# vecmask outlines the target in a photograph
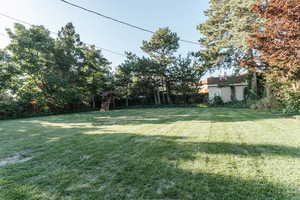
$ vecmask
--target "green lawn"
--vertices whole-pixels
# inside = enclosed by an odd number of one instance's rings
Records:
[[[186,108],[137,109],[122,110],[105,113],[95,112],[34,118],[4,121],[0,121],[0,199],[6,200],[17,199],[23,200],[30,199],[42,200],[55,199],[73,200],[114,199],[165,199],[234,200],[300,200],[300,118],[296,116],[292,117],[284,117],[268,113],[256,112],[244,109],[191,107]]]

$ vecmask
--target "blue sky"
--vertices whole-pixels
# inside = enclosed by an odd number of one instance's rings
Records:
[[[142,41],[150,38],[151,34],[130,28],[125,26],[69,6],[58,0],[10,0],[1,3],[0,12],[29,22],[33,24],[42,25],[55,32],[68,22],[72,22],[75,26],[77,31],[81,36],[82,41],[89,43],[118,52],[130,51],[139,55],[144,55],[140,48]],[[204,21],[205,17],[203,13],[208,7],[208,0],[189,0],[185,1],[163,0],[104,0],[69,0],[69,1],[100,12],[106,15],[152,30],[167,26],[176,33],[183,39],[194,41],[198,41],[200,37],[200,33],[196,30],[196,26]],[[116,55],[103,51],[103,54],[112,62],[112,66],[116,66],[124,60],[124,57]],[[200,47],[196,45],[181,43],[179,54],[185,54],[190,51],[198,51]],[[13,25],[13,21],[0,16],[0,33],[5,33],[5,28]],[[0,35],[0,47],[4,47],[8,43],[8,39]]]

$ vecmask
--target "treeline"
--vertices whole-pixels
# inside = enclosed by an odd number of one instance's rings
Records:
[[[141,49],[150,56],[148,57],[139,57],[131,53],[127,53],[127,60],[117,68],[116,75],[116,84],[119,95],[120,94],[126,98],[126,105],[128,105],[129,99],[131,97],[140,97],[143,99],[148,100],[157,105],[163,104],[184,103],[189,103],[192,96],[196,96],[199,92],[200,82],[201,77],[204,75],[205,71],[198,59],[191,53],[186,56],[174,56],[179,47],[179,38],[176,33],[171,32],[168,28],[161,28],[155,32],[149,41],[143,41]],[[181,96],[180,100],[177,99]]]
[[[1,100],[0,114],[2,118],[6,116],[18,116],[28,112],[57,112],[70,111],[85,107],[87,104],[91,103],[92,107],[95,107],[94,101],[97,95],[103,91],[108,90],[112,88],[112,76],[109,61],[93,46],[82,43],[79,36],[76,32],[73,25],[70,22],[59,31],[57,38],[52,38],[49,31],[42,26],[34,26],[28,29],[20,24],[15,24],[14,29],[6,29],[11,40],[10,44],[4,49],[0,51],[1,62],[0,65],[0,88]]]
[[[254,79],[250,81],[253,99],[259,99],[256,77],[258,73],[263,75],[265,90],[265,98],[255,104],[254,107],[264,107],[269,108],[275,105],[283,108],[285,112],[295,112],[300,111],[300,6],[300,0],[210,0],[210,8],[206,11],[207,21],[197,27],[202,36],[201,43],[207,48],[197,54],[204,62],[207,69],[214,70],[222,68],[230,68],[237,71],[246,70]]]
[[[11,40],[9,45],[0,51],[0,118],[26,115],[33,112],[41,113],[75,111],[85,109],[98,109],[101,104],[101,94],[108,91],[114,93],[119,104],[124,106],[144,104],[167,104],[195,102],[195,97],[199,97],[199,82],[202,76],[208,71],[215,71],[221,69],[231,69],[237,72],[245,71],[252,76],[249,86],[249,96],[252,101],[253,108],[269,109],[273,107],[282,109],[286,112],[295,112],[300,111],[300,9],[299,0],[221,0],[210,0],[210,7],[205,13],[208,19],[197,27],[201,35],[200,44],[204,47],[201,51],[182,56],[177,53],[180,38],[168,28],[159,28],[148,41],[143,41],[140,48],[149,56],[141,57],[129,52],[123,64],[112,69],[111,64],[95,46],[88,45],[82,42],[73,25],[69,23],[60,30],[57,37],[53,38],[48,30],[41,26],[34,26],[27,28],[17,23],[14,28],[6,30]],[[263,89],[258,87],[263,84]]]
[[[150,57],[140,57],[128,52],[125,62],[113,70],[110,63],[95,46],[88,45],[82,42],[73,25],[69,23],[60,30],[56,38],[51,37],[51,33],[42,26],[34,26],[27,28],[20,24],[15,24],[13,29],[6,29],[11,41],[5,49],[0,50],[0,118],[18,117],[25,116],[35,113],[57,113],[78,111],[88,109],[99,109],[103,93],[109,91],[114,92],[120,105],[125,106],[143,104],[158,104],[188,103],[190,97],[198,93],[200,79],[204,72],[196,58],[191,54],[185,57],[174,55],[179,47],[179,37],[167,28],[159,29],[149,41],[144,41],[141,47]],[[182,97],[179,102],[177,96]]]

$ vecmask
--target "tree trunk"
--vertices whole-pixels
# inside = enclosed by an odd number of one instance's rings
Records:
[[[172,99],[170,97],[169,92],[166,93],[168,104],[173,104]]]
[[[166,84],[166,88],[167,92],[166,92],[168,104],[173,104],[172,99],[170,97],[170,87],[168,81]]]
[[[129,107],[129,100],[127,95],[126,98],[126,107]]]
[[[158,88],[156,92],[157,92],[157,104],[160,105],[161,105],[161,103],[160,92]]]
[[[126,90],[126,107],[129,107],[129,85],[127,85]]]
[[[115,97],[112,97],[113,110],[114,108],[115,110],[116,106]]]
[[[257,99],[257,94],[258,96],[257,91],[258,93],[257,82],[257,74],[255,70],[253,73],[252,82],[251,86],[253,87],[251,89],[252,91],[255,95],[255,99]]]
[[[95,109],[96,105],[95,100],[95,96],[93,96],[92,99],[92,109]]]
[[[162,94],[162,104],[167,104],[165,95],[166,95],[164,91]]]
[[[154,91],[153,95],[154,93],[154,100],[156,106],[158,103],[157,96],[156,95],[156,91]]]
[[[253,75],[251,85],[252,89],[251,87],[252,92],[255,96],[255,99],[257,99],[258,94],[257,79],[257,74],[256,69],[253,70]],[[248,49],[248,53],[252,60],[254,59],[253,51],[252,49]],[[256,66],[251,66],[255,68]]]

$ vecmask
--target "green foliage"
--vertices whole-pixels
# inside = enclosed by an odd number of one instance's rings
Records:
[[[173,103],[170,97],[170,78],[168,75],[168,70],[170,66],[175,60],[174,53],[178,50],[179,46],[179,38],[176,33],[171,32],[169,28],[160,28],[153,34],[152,38],[148,41],[143,41],[143,44],[141,48],[144,52],[148,54],[152,59],[156,61],[159,67],[156,71],[155,77],[157,81],[161,83],[161,87],[163,88],[163,99],[165,98],[164,94],[166,94],[166,103],[171,104]],[[161,104],[160,94],[161,88],[157,87],[156,90],[156,94],[155,98],[156,104]]]
[[[15,104],[28,105],[23,107],[24,113],[32,112],[32,101],[36,102],[34,112],[47,113],[53,113],[77,110],[81,107],[85,108],[89,104],[94,110],[100,103],[101,93],[114,90],[121,99],[125,98],[128,107],[130,98],[139,103],[172,104],[171,93],[187,97],[197,93],[200,79],[204,72],[203,67],[190,55],[185,58],[181,56],[177,58],[173,56],[179,47],[179,39],[176,33],[171,32],[169,28],[160,28],[149,41],[144,41],[142,48],[149,56],[149,58],[137,56],[131,53],[127,53],[127,60],[116,69],[115,75],[111,72],[110,63],[95,46],[86,45],[81,40],[72,23],[68,23],[59,31],[57,39],[52,38],[49,31],[42,26],[34,26],[27,28],[20,24],[15,24],[14,29],[6,29],[12,41],[6,48],[0,51],[0,78],[5,81],[0,83],[0,93],[12,95],[15,103],[10,104],[19,109]],[[8,109],[4,113],[12,112],[10,116],[15,116],[13,109]]]
[[[283,91],[284,93],[284,98],[282,102],[284,106],[283,112],[286,113],[296,113],[300,112],[300,92],[296,92],[288,90],[289,91]]]
[[[240,60],[248,56],[248,42],[253,29],[252,26],[253,23],[260,20],[250,9],[255,2],[255,0],[226,0],[222,1],[218,0],[210,0],[210,7],[205,13],[207,19],[204,23],[199,25],[198,28],[202,36],[200,42],[207,48],[199,53],[199,56],[204,60],[208,69],[213,70],[221,68],[230,68],[235,67],[239,70],[240,64]]]
[[[91,104],[95,109],[95,97],[100,95],[104,90],[112,88],[112,79],[108,60],[104,58],[101,52],[93,46],[89,46],[81,42],[79,36],[76,32],[74,27],[70,22],[59,31],[58,37],[54,39],[50,36],[50,32],[42,26],[33,26],[27,29],[24,25],[16,24],[13,29],[6,29],[11,39],[11,43],[2,51],[0,51],[0,78],[4,80],[0,87],[0,92],[9,91],[15,96],[17,101],[29,104],[34,99],[37,103],[39,108],[39,112],[50,111],[50,112],[65,111],[83,105]]]
[[[281,107],[281,105],[275,97],[271,96],[270,97],[266,97],[254,102],[250,107],[251,109],[261,111],[266,111],[279,110]]]
[[[168,64],[172,63],[173,59],[174,59],[173,55],[177,50],[179,47],[179,38],[176,33],[171,32],[169,28],[159,28],[153,35],[150,41],[143,41],[143,46],[141,47],[144,52],[148,53],[150,57],[154,59],[162,65],[162,67],[167,67]],[[162,73],[164,73],[164,69],[162,69]]]
[[[0,89],[0,93],[8,89],[13,89],[14,83],[17,81],[13,79],[18,73],[18,71],[14,65],[11,60],[11,58],[8,53],[4,50],[2,50],[0,49]]]
[[[172,85],[171,87],[173,91],[173,93],[179,95],[183,95],[185,98],[185,103],[187,103],[187,100],[188,96],[192,96],[198,94],[199,90],[200,82],[202,76],[204,75],[205,69],[200,65],[199,64],[195,58],[190,55],[186,57],[179,56],[174,63],[169,69],[169,74]]]
[[[129,106],[129,96],[131,95],[133,86],[133,81],[135,69],[137,62],[136,56],[130,53],[127,53],[127,58],[123,64],[119,65],[116,71],[115,77],[116,81],[116,87],[118,91],[118,94],[126,98],[126,106]]]
[[[188,98],[194,95],[197,95],[199,90],[199,82],[205,71],[205,69],[199,63],[197,59],[191,55],[184,57],[180,56],[175,59],[167,68],[164,76],[161,76],[161,64],[152,58],[138,57],[132,53],[128,53],[127,60],[117,68],[115,77],[116,79],[116,86],[121,96],[126,99],[128,106],[128,100],[130,99],[145,98],[154,100],[157,105],[158,92],[159,90],[159,98],[166,94],[166,88],[168,85],[168,92],[172,93],[172,97],[177,96],[183,96],[184,100],[184,104],[188,102]]]
[[[211,100],[210,105],[215,106],[220,106],[224,105],[224,102],[220,96],[213,96],[215,97]]]
[[[13,102],[0,102],[0,120],[6,119],[9,118],[14,118],[23,117],[27,111],[26,108],[27,110],[28,105],[25,103],[21,102],[17,102],[11,101]]]

